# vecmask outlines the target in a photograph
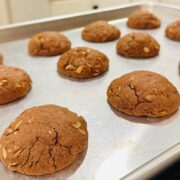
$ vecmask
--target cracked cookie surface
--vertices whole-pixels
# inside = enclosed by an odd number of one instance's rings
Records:
[[[13,67],[9,67],[4,65],[0,65],[0,105],[3,104],[5,104],[16,100],[22,97],[27,95],[29,92],[30,91],[32,82],[30,77],[26,72],[21,69]]]
[[[29,54],[36,56],[52,56],[59,55],[67,51],[71,48],[71,43],[66,36],[57,32],[51,31],[45,31],[47,32],[42,32],[37,34],[33,36],[29,42],[28,46]]]
[[[103,73],[108,70],[109,64],[109,60],[106,55],[96,50],[84,47],[77,47],[79,48],[74,48],[63,54],[60,58],[57,65],[58,71],[60,73],[64,75],[76,78],[88,78],[97,76]]]
[[[72,163],[76,159],[77,155],[81,152],[87,147],[88,137],[87,126],[84,118],[70,111],[66,108],[54,105],[45,105],[31,108],[26,110],[19,116],[5,129],[3,134],[0,140],[0,158],[5,165],[11,170],[24,174],[29,175],[41,175],[53,173],[62,169],[66,167]]]
[[[128,18],[127,25],[128,27],[136,29],[152,29],[159,28],[161,24],[160,20],[153,14],[150,12],[146,10],[140,10],[133,12]]]
[[[94,42],[106,42],[115,40],[119,38],[120,34],[120,30],[116,27],[114,25],[108,24],[108,22],[106,21],[100,20],[91,23],[84,28],[82,32],[82,38],[87,41]]]
[[[178,21],[173,22],[166,27],[165,34],[167,38],[168,36],[168,38],[176,41],[180,41],[180,20],[176,20]]]
[[[180,104],[180,97],[179,93],[174,85],[161,75],[153,72],[147,71],[135,71],[124,75],[112,81],[108,88],[107,93],[109,103],[117,110],[126,114],[136,116],[157,117],[161,117],[165,116],[170,115],[177,111]]]
[[[146,33],[140,32],[133,32],[128,34],[123,37],[117,42],[116,47],[117,53],[126,57],[139,58],[148,58],[153,57],[158,55],[160,50],[160,46],[159,44],[153,37]]]

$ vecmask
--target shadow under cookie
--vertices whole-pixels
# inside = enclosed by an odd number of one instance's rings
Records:
[[[118,111],[112,107],[108,101],[107,102],[108,104],[111,109],[114,113],[116,115],[121,118],[122,118],[131,122],[145,124],[159,125],[166,124],[172,121],[173,119],[174,118],[170,118],[175,115],[177,111],[172,114],[167,116],[154,118],[152,117],[138,116],[140,117],[128,115],[119,111]]]
[[[61,74],[57,71],[57,73],[59,76],[60,77],[64,79],[65,79],[75,82],[79,82],[84,83],[89,82],[103,78],[108,72],[109,71],[106,71],[101,74],[97,76],[86,78],[73,78],[73,77]]]
[[[40,180],[42,179],[45,180],[53,179],[64,180],[73,175],[81,165],[83,162],[85,158],[87,152],[88,146],[84,151],[79,154],[78,155],[75,161],[67,167],[55,173],[47,175],[39,176],[29,176],[31,179]],[[7,168],[1,164],[0,167],[0,169],[2,165],[2,169],[4,173],[5,175],[6,173],[6,178],[8,178],[8,180],[15,180],[13,179],[23,180],[29,177],[26,177],[28,176],[16,172],[12,172],[7,169],[9,168]]]

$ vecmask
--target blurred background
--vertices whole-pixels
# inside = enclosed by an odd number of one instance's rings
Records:
[[[19,22],[42,18],[67,14],[86,11],[89,10],[93,10],[100,9],[106,7],[110,7],[129,3],[140,2],[148,2],[148,0],[0,0],[0,26],[3,25]],[[180,6],[180,0],[150,0],[153,2],[158,2],[176,5]]]

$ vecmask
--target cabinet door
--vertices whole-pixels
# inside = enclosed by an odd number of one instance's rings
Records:
[[[49,15],[49,0],[9,0],[9,8],[11,17],[11,21],[14,22],[24,21],[29,20],[42,18],[50,16]]]
[[[96,5],[100,8],[105,7],[109,7],[123,4],[131,2],[133,0],[91,0],[94,6]]]
[[[180,0],[159,0],[159,2],[166,3],[174,5],[180,5]]]
[[[51,5],[50,11],[51,9],[51,16],[54,16],[64,14],[79,12],[81,12],[85,10],[90,10],[92,6],[91,5],[91,4],[90,0],[54,0],[50,2],[52,3],[51,4],[50,7]]]

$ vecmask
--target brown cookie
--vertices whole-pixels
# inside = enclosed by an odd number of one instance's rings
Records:
[[[109,61],[106,55],[96,50],[85,47],[77,47],[79,48],[74,48],[63,54],[60,58],[57,65],[58,71],[60,73],[64,75],[76,78],[88,78],[97,76],[108,70],[109,65]]]
[[[159,54],[160,46],[159,44],[153,37],[146,33],[140,32],[132,32],[134,33],[130,33],[121,38],[117,43],[116,47],[117,53],[126,57],[139,58],[147,58],[156,56]]]
[[[3,56],[0,52],[0,64],[3,64]]]
[[[165,34],[168,38],[176,41],[180,41],[180,20],[178,20],[170,24],[166,27]]]
[[[147,71],[135,71],[124,75],[117,79],[113,80],[108,88],[107,93],[109,103],[116,109],[121,112],[125,113],[129,115],[138,116],[157,117],[161,117],[165,116],[170,115],[177,111],[180,104],[180,96],[175,86],[163,76],[159,74],[153,72]]]
[[[5,165],[11,170],[24,174],[29,175],[41,175],[53,173],[62,169],[66,167],[72,163],[76,159],[77,155],[81,152],[87,147],[88,139],[87,125],[83,117],[79,116],[65,108],[54,105],[45,105],[31,108],[26,110],[11,123],[5,130],[0,140],[0,158]]]
[[[155,15],[148,11],[144,10],[139,10],[134,12],[128,17],[127,26],[134,29],[154,29],[160,27],[161,23],[160,21]]]
[[[98,20],[100,21],[96,21],[92,23],[91,23],[84,28],[82,32],[82,38],[87,41],[94,42],[100,42],[98,43],[112,41],[118,39],[120,35],[120,30],[116,27],[113,25],[108,24],[108,22],[106,21]]]
[[[28,48],[29,50],[29,54],[36,56],[52,56],[59,55],[67,51],[71,48],[71,43],[66,36],[63,35],[58,33],[59,32],[48,31],[46,32],[42,32],[37,34],[33,36],[29,42]]]
[[[16,100],[22,97],[27,95],[31,88],[32,81],[28,74],[24,71],[18,68],[5,66],[6,65],[0,65],[0,105],[8,103]]]

